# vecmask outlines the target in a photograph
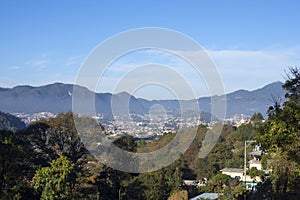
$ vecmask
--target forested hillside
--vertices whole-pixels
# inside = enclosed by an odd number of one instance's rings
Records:
[[[179,191],[186,191],[190,197],[199,193],[199,189],[182,185],[184,179],[200,179],[205,177],[211,180],[223,167],[239,167],[243,164],[241,147],[243,139],[256,137],[251,124],[236,128],[230,125],[224,126],[219,142],[205,159],[198,159],[198,152],[202,141],[208,129],[206,126],[200,125],[194,142],[181,158],[169,166],[158,171],[140,174],[133,174],[121,172],[110,168],[96,161],[81,142],[75,128],[72,113],[62,113],[48,120],[41,120],[30,125],[27,129],[17,132],[1,131],[0,137],[2,151],[1,160],[4,164],[0,166],[1,176],[1,193],[2,199],[16,198],[27,199],[51,199],[70,199],[74,198],[81,199],[118,199],[120,194],[122,199],[166,199]],[[135,141],[133,137],[128,136],[117,139],[114,144],[126,150],[136,152],[148,152],[157,150],[165,146],[176,134],[166,134],[156,141],[151,142]],[[216,192],[221,188],[209,189],[202,188],[201,191],[207,191]],[[234,191],[235,193],[240,194],[242,190]]]
[[[8,113],[5,113],[0,111],[0,130],[7,130],[14,131],[19,130],[25,128],[25,123],[24,123],[18,118]]]

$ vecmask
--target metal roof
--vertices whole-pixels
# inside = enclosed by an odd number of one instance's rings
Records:
[[[249,152],[249,154],[255,156],[259,156],[259,158],[262,154],[262,151],[251,151],[253,152]]]
[[[233,172],[240,173],[244,171],[243,169],[235,168],[225,168],[219,171],[224,172]]]
[[[197,196],[190,199],[191,200],[197,200],[201,198],[215,200],[213,199],[218,199],[218,195],[219,197],[218,193],[204,193],[202,194]]]

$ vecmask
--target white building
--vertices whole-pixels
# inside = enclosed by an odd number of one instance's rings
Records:
[[[232,178],[236,178],[240,180],[240,181],[253,182],[253,181],[257,182],[261,182],[260,176],[259,178],[258,176],[253,178],[252,178],[248,175],[246,175],[246,181],[245,178],[244,173],[244,169],[232,168],[225,168],[219,171],[223,172],[221,173],[224,174],[228,175]]]
[[[262,170],[262,168],[261,161],[251,160],[249,162],[249,167],[250,169],[254,167],[258,168],[256,169],[258,170]]]
[[[249,153],[252,157],[252,158],[249,162],[249,169],[253,168],[254,167],[258,168],[256,169],[258,170],[262,170],[261,160],[262,152],[260,149],[260,146],[258,145],[256,145],[254,150],[253,151]]]
[[[232,178],[237,178],[241,180],[242,180],[243,176],[244,177],[243,173],[244,175],[244,171],[243,169],[233,168],[225,168],[219,171],[223,172],[221,173],[224,174],[228,175]]]

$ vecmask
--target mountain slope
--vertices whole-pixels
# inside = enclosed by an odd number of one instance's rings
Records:
[[[87,96],[94,95],[93,92],[84,87],[69,84],[57,83],[47,85],[38,87],[24,86],[19,86],[12,88],[0,88],[0,110],[11,113],[19,112],[28,113],[34,113],[46,111],[54,113],[72,111],[72,99],[73,87],[78,87],[83,103]],[[273,104],[271,96],[284,98],[285,91],[282,88],[282,82],[275,82],[253,91],[239,90],[226,95],[212,97],[217,102],[221,102],[227,99],[227,116],[231,116],[235,114],[242,114],[251,115],[255,112],[261,112],[264,116],[269,106]],[[154,100],[150,101],[144,99],[136,98],[125,92],[116,94],[104,93],[96,93],[95,96],[95,105],[97,113],[112,114],[111,104],[113,103],[115,109],[113,111],[118,114],[123,114],[127,112],[124,108],[124,103],[129,102],[129,109],[130,113],[149,113],[149,109],[156,104],[163,106],[167,113],[177,114],[181,113],[180,105],[191,103],[193,101],[161,100]],[[211,97],[203,97],[198,99],[199,108],[201,112],[211,112]]]
[[[227,115],[232,115],[237,113],[251,115],[255,112],[259,112],[265,115],[269,106],[273,105],[272,97],[278,97],[283,99],[285,95],[286,92],[282,89],[282,84],[284,83],[279,82],[275,82],[253,91],[239,91],[231,93],[227,95]]]
[[[14,131],[22,129],[26,127],[24,122],[23,122],[18,118],[10,114],[6,113],[4,113],[0,111],[0,130],[7,130]]]

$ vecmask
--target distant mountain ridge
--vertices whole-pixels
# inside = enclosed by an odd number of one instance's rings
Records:
[[[148,113],[150,108],[155,104],[159,104],[163,106],[168,113],[176,114],[180,114],[180,102],[176,100],[154,100],[150,101],[145,99],[137,98],[125,92],[117,94],[103,93],[94,93],[86,88],[77,85],[60,83],[55,83],[37,87],[27,86],[17,86],[13,88],[0,88],[0,110],[9,113],[16,113],[18,112],[27,113],[50,112],[55,114],[61,112],[72,111],[72,97],[73,87],[77,87],[77,88],[81,95],[83,100],[89,95],[95,95],[95,104],[96,112],[107,114],[111,113],[111,104],[112,98],[119,107],[116,110],[121,113],[125,112],[122,103],[129,101],[129,109],[131,113],[141,114]],[[251,115],[255,112],[261,112],[264,116],[269,106],[273,104],[271,100],[272,96],[277,97],[284,98],[285,92],[282,88],[282,82],[274,82],[259,89],[251,91],[243,90],[239,90],[226,95],[212,97],[217,101],[222,101],[226,96],[227,102],[227,117],[237,114],[242,114]],[[202,97],[202,98],[197,99],[199,106],[201,112],[211,112],[211,97]],[[184,103],[189,103],[189,101],[184,101]]]
[[[271,101],[273,97],[278,98],[284,99],[285,97],[286,92],[282,87],[283,83],[281,82],[274,82],[272,83],[267,85],[259,89],[258,89],[251,91],[244,90],[240,90],[230,93],[226,95],[227,105],[227,116],[231,116],[235,114],[242,114],[251,115],[256,112],[256,113],[259,112],[266,116],[267,109],[272,105],[275,103]]]

